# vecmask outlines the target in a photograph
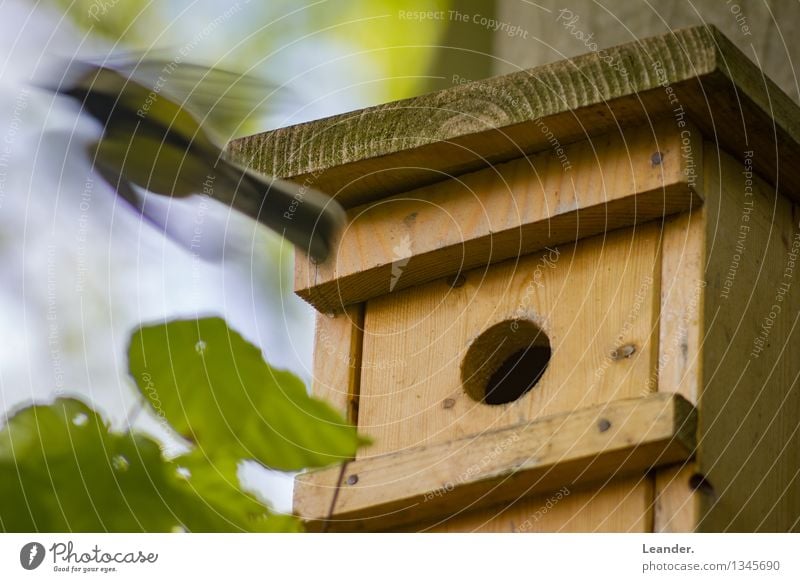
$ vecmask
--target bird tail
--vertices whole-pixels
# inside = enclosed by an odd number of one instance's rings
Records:
[[[262,175],[253,171],[228,164],[234,167],[241,178],[231,200],[227,201],[230,205],[281,235],[312,258],[315,262],[323,262],[334,248],[346,222],[346,213],[339,203],[329,196],[308,186]]]
[[[317,262],[322,262],[327,258],[336,244],[346,222],[346,213],[339,203],[327,195],[307,186],[265,176],[222,160],[217,165],[217,171],[209,174],[202,186],[202,193],[252,218],[281,235]],[[179,211],[169,214],[170,203],[176,203],[173,197],[165,205],[159,202],[164,197],[156,195],[148,201],[117,173],[97,162],[94,167],[108,183],[148,222],[179,245],[207,260],[220,260],[227,234],[206,223],[203,245],[198,243],[193,228],[187,228],[186,217]]]

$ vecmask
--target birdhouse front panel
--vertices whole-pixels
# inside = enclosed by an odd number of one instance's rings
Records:
[[[656,225],[649,224],[558,246],[507,261],[369,300],[366,304],[358,427],[373,438],[375,442],[360,455],[371,456],[473,436],[556,414],[626,398],[635,398],[655,391],[660,267],[659,254],[660,232]]]

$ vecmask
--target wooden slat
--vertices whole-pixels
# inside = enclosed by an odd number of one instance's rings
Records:
[[[800,176],[795,162],[800,156],[800,108],[773,83],[764,79],[757,67],[713,27],[696,27],[634,42],[509,75],[452,87],[443,91],[240,139],[229,145],[231,156],[265,173],[313,185],[336,196],[347,208],[499,162],[625,127],[639,126],[682,107],[688,117],[708,135],[717,137],[723,148],[741,157],[743,142],[761,153],[754,166],[768,181],[787,185],[786,195],[800,202]]]
[[[677,395],[654,394],[643,398],[616,401],[605,405],[553,416],[530,423],[455,441],[353,462],[347,468],[346,484],[340,489],[331,526],[335,529],[381,530],[405,523],[510,500],[524,496],[647,470],[653,467],[687,459],[694,451],[695,410],[689,403]],[[299,475],[296,482],[295,511],[305,519],[316,522],[326,519],[340,470],[333,468]]]
[[[337,314],[328,314],[318,313],[316,319],[313,365],[312,392],[316,397],[323,399],[340,411],[351,423],[356,423],[357,417],[360,376],[362,365],[361,357],[363,326],[363,304],[356,304]]]
[[[350,221],[334,257],[321,264],[312,264],[301,253],[296,256],[295,292],[323,312],[341,310],[344,305],[401,290],[425,282],[581,238],[691,209],[701,204],[693,189],[695,155],[695,141],[700,139],[699,132],[690,126],[679,130],[671,118],[655,125],[623,133],[613,133],[567,147],[563,159],[551,153],[520,159],[350,210]],[[660,156],[654,164],[653,154]]]
[[[652,531],[662,533],[681,533],[692,532],[696,530],[700,516],[700,498],[702,494],[693,485],[693,481],[698,472],[696,460],[691,459],[683,463],[673,466],[658,468],[655,473],[655,482],[654,521]]]
[[[404,528],[405,531],[442,532],[526,533],[533,532],[619,532],[644,533],[653,531],[652,516],[653,482],[649,474],[625,477],[552,491],[543,494],[523,497],[515,501],[475,511],[455,513]]]
[[[692,403],[696,403],[702,388],[702,378],[701,374],[703,330],[702,323],[705,292],[705,234],[706,216],[703,208],[697,207],[686,213],[669,220],[664,225],[662,243],[662,276],[659,361],[657,387],[659,391],[680,393]]]
[[[718,198],[712,195],[714,203],[691,208],[689,212],[669,218],[664,224],[662,242],[662,276],[659,327],[658,375],[652,378],[654,388],[661,392],[678,393],[696,406],[702,387],[702,346],[704,338],[703,311],[705,294],[706,228],[709,218],[715,215]],[[684,465],[657,469],[655,477],[654,532],[694,532],[700,517],[699,494],[691,485],[692,478],[699,472],[695,459]],[[693,187],[704,197],[704,181],[703,146],[693,148],[696,181]]]

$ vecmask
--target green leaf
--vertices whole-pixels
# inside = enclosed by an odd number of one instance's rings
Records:
[[[296,470],[327,465],[353,457],[358,446],[365,443],[339,414],[323,401],[309,397],[302,382],[290,372],[273,368],[264,361],[258,348],[245,340],[220,318],[192,319],[139,328],[132,337],[129,352],[130,371],[138,386],[157,414],[163,416],[182,437],[197,445],[204,455],[215,458],[254,459],[269,467],[282,470]]]
[[[219,479],[209,465],[194,460],[188,480],[177,472],[178,464],[163,459],[158,443],[148,438],[127,433],[111,433],[100,415],[76,399],[58,399],[51,405],[30,406],[13,415],[0,432],[0,531],[86,532],[91,531],[136,532],[172,531],[176,530],[225,532],[236,531],[296,531],[300,525],[294,518],[270,515],[267,508],[240,491],[228,473],[228,480]],[[209,494],[217,486],[219,493]]]
[[[203,500],[213,510],[230,519],[243,530],[261,532],[302,532],[300,521],[291,515],[269,514],[265,512],[265,507],[256,499],[241,490],[237,473],[237,463],[230,459],[219,462],[203,457],[197,450],[173,460],[176,467],[175,476],[181,489],[185,489]]]

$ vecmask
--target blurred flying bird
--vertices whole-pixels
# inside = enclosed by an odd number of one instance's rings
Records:
[[[264,84],[249,76],[188,63],[154,59],[112,60],[100,64],[79,60],[66,62],[60,83],[38,83],[43,87],[77,101],[83,110],[103,125],[102,136],[86,148],[95,170],[144,218],[184,247],[190,246],[187,240],[172,230],[160,211],[137,187],[161,197],[184,198],[194,195],[206,195],[254,219],[283,236],[318,262],[325,260],[335,243],[345,219],[345,213],[339,204],[329,196],[311,188],[263,175],[227,159],[219,143],[259,109],[264,99]]]

